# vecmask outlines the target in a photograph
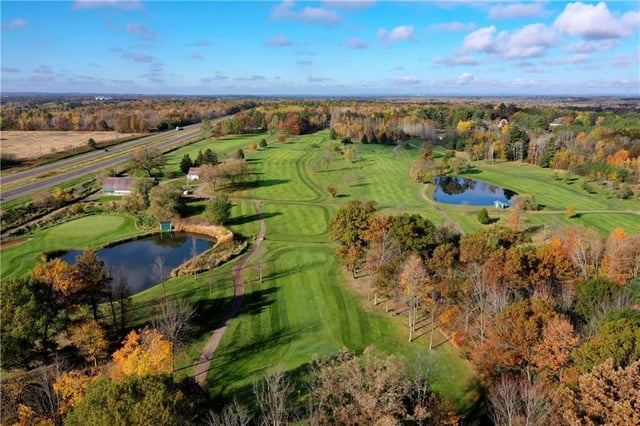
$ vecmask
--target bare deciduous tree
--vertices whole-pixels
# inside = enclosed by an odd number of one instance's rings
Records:
[[[254,383],[254,393],[261,413],[261,417],[259,424],[267,426],[278,426],[287,424],[288,419],[287,400],[293,389],[292,383],[285,377],[285,374],[281,367],[277,367],[275,372],[263,381]]]
[[[184,299],[177,299],[175,300],[163,300],[158,307],[158,313],[152,322],[152,326],[156,329],[168,340],[172,343],[174,351],[178,349],[185,341],[189,333],[191,326],[191,321],[196,313],[196,309],[191,307]]]
[[[205,423],[209,426],[245,426],[249,424],[253,417],[248,412],[245,406],[241,405],[235,398],[232,403],[225,405],[220,413],[216,413],[212,411],[209,412]]]

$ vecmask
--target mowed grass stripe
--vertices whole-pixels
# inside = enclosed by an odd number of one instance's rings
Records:
[[[305,201],[316,201],[319,195],[317,189],[301,180],[298,169],[298,164],[309,161],[308,154],[303,150],[293,148],[291,144],[277,144],[255,154],[260,156],[259,161],[250,162],[258,180],[257,187],[237,192],[233,195],[249,198],[258,198],[266,200]]]
[[[267,238],[279,241],[304,242],[314,242],[327,243],[329,238],[328,224],[333,211],[330,207],[309,205],[276,203],[262,202],[262,208],[267,227]]]
[[[325,356],[338,352],[343,346],[360,351],[364,346],[375,343],[390,348],[397,346],[392,337],[393,344],[385,345],[386,336],[394,336],[397,332],[394,324],[378,315],[365,314],[360,301],[344,289],[336,274],[339,269],[334,253],[334,247],[324,247],[270,243],[269,260],[264,284],[253,281],[247,291],[247,302],[240,316],[232,322],[219,347],[208,380],[214,394],[220,392],[227,397],[231,397],[238,391],[247,390],[255,375],[279,363],[287,370],[295,369],[307,363],[315,356]]]

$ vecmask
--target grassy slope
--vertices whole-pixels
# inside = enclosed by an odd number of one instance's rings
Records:
[[[488,164],[484,162],[477,162],[478,172],[464,176],[480,180],[499,186],[503,186],[519,193],[533,194],[537,203],[541,205],[543,211],[557,211],[556,215],[536,214],[527,216],[528,223],[535,225],[568,226],[576,226],[593,227],[604,235],[609,233],[616,228],[621,228],[630,233],[637,233],[640,229],[640,215],[628,213],[614,213],[620,211],[639,211],[640,207],[637,200],[619,200],[602,191],[597,190],[595,194],[589,194],[581,189],[582,178],[573,177],[568,184],[553,178],[554,171],[525,164],[518,164],[503,162]],[[565,218],[564,212],[570,203],[579,211],[587,211],[570,220]]]
[[[26,274],[40,258],[42,252],[57,249],[74,249],[97,248],[109,242],[115,241],[143,233],[135,227],[134,219],[128,216],[103,215],[99,216],[89,216],[78,219],[37,232],[27,241],[18,245],[0,250],[0,257],[1,261],[0,276],[3,279],[10,276]]]
[[[267,227],[265,244],[268,249],[264,272],[264,283],[258,282],[256,260],[251,260],[245,271],[246,292],[242,310],[237,319],[231,322],[216,353],[208,379],[211,394],[226,399],[250,394],[253,381],[278,364],[290,371],[299,372],[313,357],[330,355],[344,348],[359,351],[372,344],[385,351],[409,354],[426,344],[426,336],[411,345],[406,342],[404,319],[383,313],[382,308],[370,309],[364,300],[346,286],[340,266],[334,255],[335,245],[328,242],[328,222],[335,209],[355,198],[373,199],[381,205],[400,209],[408,205],[423,211],[424,203],[419,196],[419,186],[408,181],[407,167],[417,152],[402,150],[395,157],[391,147],[369,146],[360,147],[364,160],[353,164],[347,164],[338,156],[326,167],[321,162],[325,144],[333,144],[325,131],[316,135],[294,138],[286,143],[271,144],[266,150],[247,153],[247,157],[262,181],[259,186],[234,193],[233,197],[263,200],[262,207]],[[471,366],[446,342],[435,353],[433,376],[435,389],[465,407],[475,397],[469,387],[473,377]],[[233,220],[230,226],[234,231],[249,235],[257,233],[257,222],[248,201],[235,199],[234,206],[242,216]],[[331,185],[338,187],[340,196],[333,200],[325,189]]]

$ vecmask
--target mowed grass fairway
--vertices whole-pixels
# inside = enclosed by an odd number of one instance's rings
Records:
[[[69,250],[73,249],[80,250],[88,248],[98,248],[108,243],[142,234],[149,231],[142,231],[136,228],[134,218],[130,216],[106,215],[95,215],[73,220],[35,233],[29,240],[15,246],[0,250],[1,268],[0,277],[4,279],[13,276],[27,274],[39,260],[42,252],[62,249]]]
[[[362,161],[348,164],[336,150],[329,164],[322,161],[326,146],[336,147],[325,131],[314,135],[291,138],[283,143],[270,143],[266,149],[244,152],[258,179],[254,185],[229,193],[233,201],[233,216],[229,223],[229,228],[248,237],[258,234],[259,222],[253,201],[259,199],[266,226],[266,235],[260,255],[254,255],[244,267],[245,294],[240,312],[231,322],[214,356],[207,379],[210,394],[221,402],[236,398],[251,402],[254,382],[269,374],[278,366],[301,379],[308,365],[314,358],[333,355],[344,348],[359,352],[371,345],[386,352],[410,355],[426,348],[426,337],[408,344],[404,315],[385,314],[383,305],[374,307],[346,283],[344,272],[335,256],[336,245],[329,241],[328,223],[337,209],[354,199],[373,199],[381,207],[401,211],[408,205],[442,221],[438,213],[421,199],[419,184],[410,182],[407,169],[420,151],[378,146],[357,146],[362,156]],[[447,342],[433,352],[432,381],[435,390],[465,409],[477,398],[471,386],[474,375],[469,363]],[[203,341],[199,340],[188,349],[194,361]],[[214,142],[224,152],[224,144],[236,145],[232,139]],[[332,198],[327,189],[328,185],[338,187],[338,197]],[[259,279],[260,267],[264,278],[262,283]],[[438,343],[446,339],[438,335]]]
[[[212,396],[224,400],[251,398],[253,381],[280,368],[291,373],[300,380],[308,363],[314,358],[329,356],[345,348],[358,352],[370,345],[390,353],[400,353],[410,356],[425,346],[425,338],[411,344],[407,343],[402,318],[383,313],[381,306],[375,311],[365,309],[364,301],[345,286],[340,266],[334,255],[334,247],[308,243],[292,244],[267,241],[267,257],[264,267],[264,283],[259,282],[255,266],[248,268],[244,276],[246,281],[245,298],[239,316],[231,322],[215,354],[207,381]],[[473,376],[471,368],[451,346],[445,344],[434,351],[432,379],[436,391],[459,404],[462,410],[475,398],[471,386]]]

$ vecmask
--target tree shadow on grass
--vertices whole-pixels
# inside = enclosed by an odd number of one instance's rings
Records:
[[[294,273],[301,272],[307,269],[309,269],[323,264],[323,262],[308,262],[303,264],[297,265],[292,268],[279,270],[265,275],[264,277],[264,281],[269,281],[288,276]]]
[[[238,216],[228,220],[225,224],[229,226],[236,226],[245,224],[260,220],[261,218],[265,219],[281,215],[283,214],[279,212],[274,212],[270,213],[254,214]]]
[[[236,186],[237,189],[248,189],[262,187],[268,187],[287,183],[291,181],[288,179],[261,179],[253,181],[242,183]]]
[[[464,394],[458,401],[456,405],[456,412],[465,417],[465,424],[490,425],[493,424],[488,414],[487,405],[487,390],[479,378],[473,378],[464,390]]]
[[[184,217],[188,217],[195,216],[201,214],[205,211],[206,206],[202,204],[187,203],[181,208],[181,212]]]
[[[280,346],[284,347],[292,342],[302,333],[313,331],[313,327],[308,327],[274,333],[268,336],[214,357],[211,370],[216,370],[220,373],[208,376],[207,383],[207,389],[219,389],[220,393],[211,395],[214,411],[220,411],[225,405],[230,403],[235,399],[248,408],[250,412],[256,413],[258,409],[254,389],[254,381],[259,383],[265,378],[275,373],[278,368],[282,368],[278,359],[268,360],[269,364],[256,366],[250,371],[234,369],[230,364],[238,359],[247,359],[261,352],[271,350]],[[298,408],[303,406],[302,401],[306,396],[307,390],[306,381],[311,363],[305,363],[293,368],[284,370],[286,380],[294,386],[288,398],[288,407]],[[219,382],[230,383],[236,383],[247,379],[251,379],[251,383],[229,389],[225,386],[220,386]],[[296,413],[291,413],[297,418]]]

